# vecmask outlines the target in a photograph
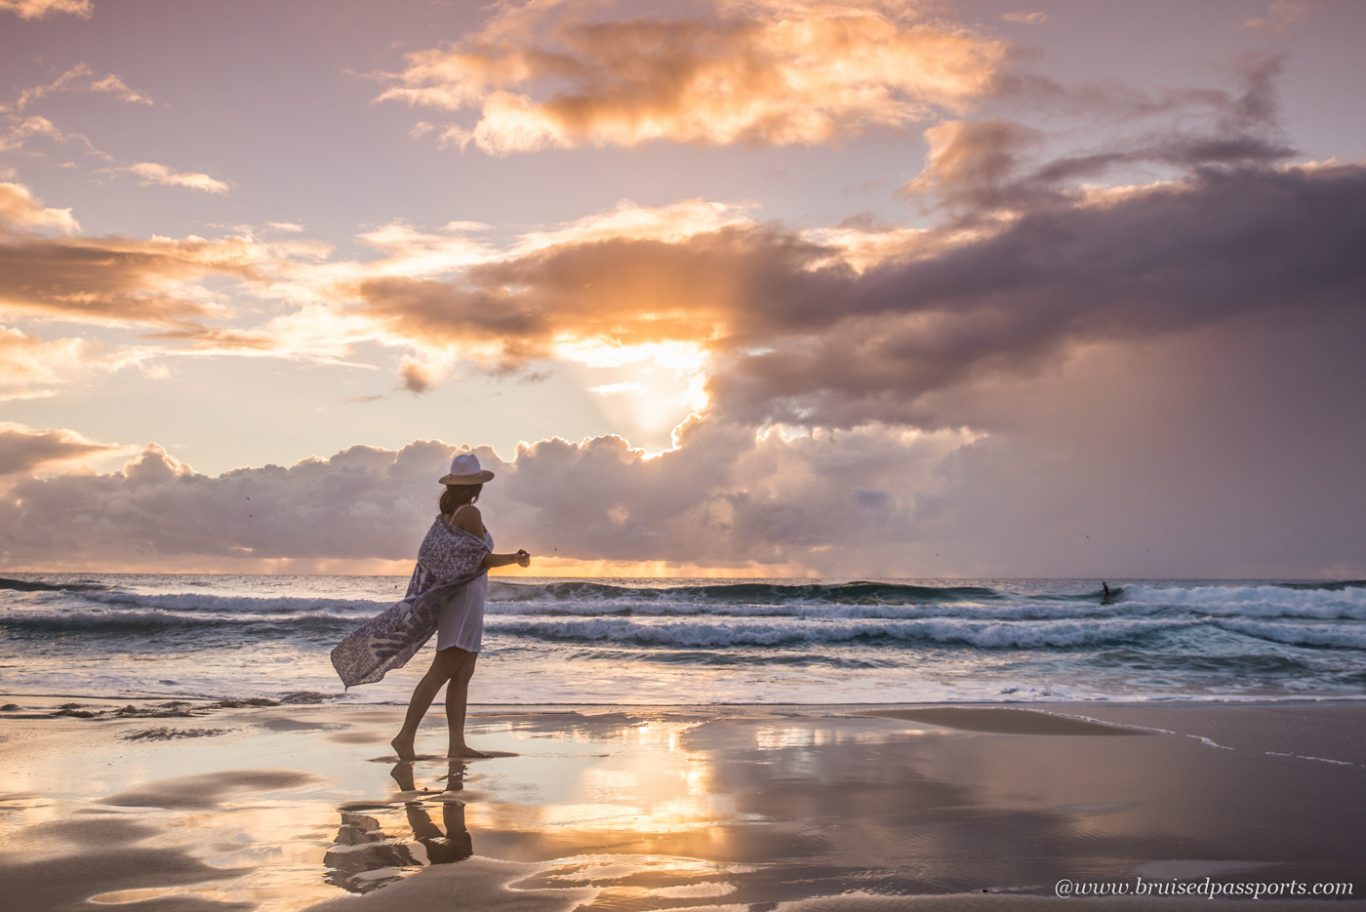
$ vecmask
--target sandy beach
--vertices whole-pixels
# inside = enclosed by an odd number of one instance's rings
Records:
[[[451,766],[441,755],[444,720],[435,712],[422,728],[416,764],[396,763],[388,748],[400,707],[127,702],[23,696],[3,698],[0,745],[5,770],[0,871],[8,909],[235,910],[459,909],[518,910],[856,910],[1059,907],[1056,882],[1116,884],[1351,884],[1352,896],[1332,898],[1333,908],[1362,906],[1366,820],[1366,706],[1355,703],[985,706],[474,707],[470,742],[496,756]],[[1210,899],[1070,897],[1065,908],[1207,908]],[[1283,888],[1257,901],[1257,909],[1323,908],[1328,899],[1287,899]]]

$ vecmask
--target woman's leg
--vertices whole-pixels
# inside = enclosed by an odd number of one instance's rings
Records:
[[[455,656],[448,655],[450,649],[437,652],[429,669],[415,688],[400,732],[391,742],[400,760],[412,761],[415,757],[414,741],[419,724],[442,686],[452,677],[458,666]]]
[[[488,756],[467,746],[464,733],[468,692],[468,684],[473,674],[478,653],[452,648],[444,652],[460,653],[460,660],[447,686],[446,699],[446,709],[449,734],[448,758]]]

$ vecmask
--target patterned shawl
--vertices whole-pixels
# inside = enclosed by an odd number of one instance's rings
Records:
[[[481,563],[489,550],[485,542],[467,531],[449,526],[439,515],[419,548],[417,562],[405,597],[346,637],[331,651],[331,661],[346,688],[381,680],[389,669],[403,667],[436,631],[440,611],[448,598],[469,582],[486,572]]]

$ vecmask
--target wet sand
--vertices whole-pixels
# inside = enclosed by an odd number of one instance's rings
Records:
[[[1366,907],[1366,704],[1053,704],[989,706],[474,707],[470,743],[500,756],[451,765],[443,757],[444,719],[434,712],[419,734],[417,763],[397,763],[388,746],[403,709],[395,706],[160,704],[14,696],[0,712],[0,880],[8,910],[446,910],[683,910],[794,912],[979,909],[1209,909],[1210,899],[1055,898],[1056,881],[1120,883],[1352,883],[1351,899],[1256,900],[1257,910]]]

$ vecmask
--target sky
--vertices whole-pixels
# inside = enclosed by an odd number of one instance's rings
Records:
[[[1366,577],[1366,122],[1359,116],[1366,6],[1349,0],[1232,0],[1130,4],[925,1],[495,2],[0,0],[0,570],[405,573],[432,517],[450,456],[471,448],[496,475],[479,500],[499,549],[530,549],[535,574],[625,576],[1271,578]]]

